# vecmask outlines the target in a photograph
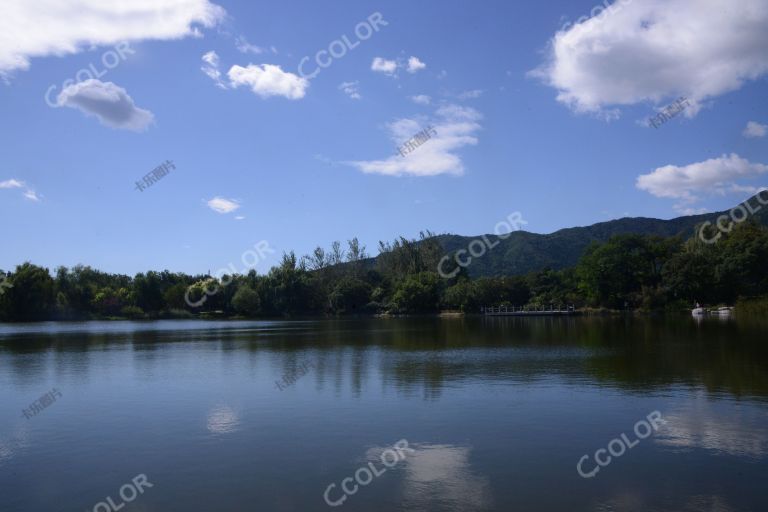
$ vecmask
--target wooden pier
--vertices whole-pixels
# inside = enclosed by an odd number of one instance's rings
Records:
[[[481,312],[486,316],[564,316],[577,314],[574,305],[567,306],[550,306],[549,308],[543,307],[519,307],[511,306],[485,307],[481,308]]]

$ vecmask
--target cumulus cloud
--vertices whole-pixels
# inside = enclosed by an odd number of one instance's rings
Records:
[[[137,107],[124,89],[111,82],[103,82],[94,78],[68,86],[57,97],[57,105],[78,109],[87,115],[95,117],[103,124],[112,128],[125,129],[138,132],[143,131],[153,122],[154,116],[151,112]]]
[[[391,60],[380,57],[375,57],[372,62],[371,67],[371,71],[382,73],[396,78],[398,69],[404,69],[409,73],[413,74],[426,68],[426,64],[417,57],[411,56],[407,61],[403,62],[402,59],[395,60]]]
[[[422,95],[418,95],[412,96],[410,98],[414,103],[422,105],[429,105],[431,102],[431,98],[430,96],[421,94]]]
[[[407,66],[407,71],[412,74],[424,69],[427,67],[425,63],[421,61],[418,57],[412,56],[408,59]]]
[[[351,161],[345,163],[365,173],[392,176],[435,176],[443,174],[462,175],[465,167],[457,152],[464,147],[477,144],[478,140],[476,134],[481,128],[480,122],[482,115],[474,109],[455,105],[447,105],[438,109],[432,118],[410,118],[400,119],[389,124],[388,129],[392,142],[398,147],[429,126],[433,128],[432,137],[404,157],[399,153],[383,160]]]
[[[379,57],[375,57],[372,62],[371,67],[371,71],[392,75],[397,71],[398,65],[395,60],[389,60]]]
[[[765,137],[768,133],[768,125],[761,124],[753,121],[750,121],[745,129],[743,133],[744,137],[751,138],[760,138]]]
[[[5,181],[0,182],[0,189],[25,189],[22,195],[27,199],[35,202],[39,202],[40,198],[35,191],[31,188],[27,186],[25,182],[14,179],[10,179]]]
[[[674,206],[679,210],[685,212],[698,211],[687,206],[700,200],[702,196],[725,195],[731,193],[745,193],[754,194],[760,191],[759,187],[741,184],[740,181],[753,179],[768,173],[768,165],[752,163],[736,154],[731,154],[684,166],[669,165],[658,168],[651,173],[639,176],[636,183],[636,187],[660,198],[676,199],[681,202]]]
[[[229,199],[217,196],[207,201],[207,204],[210,209],[218,213],[223,214],[227,214],[237,210],[241,207],[239,201],[234,199]]]
[[[558,91],[557,100],[576,111],[603,114],[616,107],[649,101],[658,105],[672,97],[685,96],[692,101],[693,107],[686,110],[686,116],[694,117],[703,101],[740,88],[748,81],[757,79],[768,72],[768,4],[763,0],[645,0],[628,3],[616,2],[619,6],[557,33],[550,42],[548,61],[531,73]]]
[[[361,96],[359,92],[359,81],[355,81],[351,82],[344,82],[337,87],[351,99],[361,99]]]
[[[11,72],[28,69],[32,58],[74,54],[94,46],[114,44],[125,41],[156,40],[171,40],[200,35],[198,27],[211,27],[219,23],[226,15],[226,11],[221,7],[206,0],[176,0],[172,2],[159,2],[146,0],[127,2],[115,0],[4,0],[0,6],[0,76],[8,76]]]
[[[227,74],[233,88],[243,85],[250,87],[253,93],[263,98],[275,96],[281,96],[295,101],[304,97],[309,86],[309,81],[292,73],[283,71],[279,65],[266,64],[258,65],[250,64],[245,67],[237,65],[232,66]]]

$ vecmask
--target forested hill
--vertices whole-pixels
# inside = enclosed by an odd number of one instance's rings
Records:
[[[678,236],[685,239],[695,236],[696,227],[707,221],[714,223],[722,215],[729,215],[729,211],[682,217],[667,220],[644,218],[626,218],[604,222],[585,227],[568,228],[544,235],[520,231],[503,240],[491,235],[486,236],[492,244],[498,239],[501,243],[481,257],[473,259],[467,270],[472,278],[522,275],[547,268],[557,270],[575,266],[587,247],[593,242],[605,242],[612,236],[622,234],[655,235],[666,237]],[[467,248],[470,242],[479,238],[454,235],[441,235],[437,237],[442,247],[449,253]],[[761,208],[753,217],[764,225],[768,225],[768,206],[761,205],[755,196],[749,202],[754,210]],[[763,202],[767,193],[763,193]]]

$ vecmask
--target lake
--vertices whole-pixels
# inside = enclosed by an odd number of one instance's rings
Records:
[[[451,319],[422,318],[283,321],[178,321],[0,325],[0,510],[4,512],[73,511],[371,511],[768,511],[768,326],[763,320],[695,320],[691,318],[467,318]]]

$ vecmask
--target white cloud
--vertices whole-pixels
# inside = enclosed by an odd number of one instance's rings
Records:
[[[387,74],[392,75],[396,72],[398,65],[395,60],[389,60],[379,57],[375,57],[372,62],[371,66],[371,70],[375,72],[379,72]]]
[[[431,138],[405,157],[398,154],[382,160],[344,162],[365,173],[393,176],[435,176],[443,174],[463,175],[465,166],[456,151],[470,145],[476,145],[478,141],[475,135],[481,128],[479,122],[482,118],[481,114],[474,109],[455,105],[447,105],[438,109],[432,119],[415,118],[398,120],[388,125],[391,139],[397,147],[431,125],[436,133]]]
[[[235,220],[241,221],[239,220],[243,220],[247,217],[243,216],[239,215],[240,216],[235,216]]]
[[[309,81],[292,73],[283,71],[279,65],[266,64],[258,65],[250,64],[246,67],[236,65],[232,66],[227,74],[233,87],[244,85],[248,86],[257,95],[263,98],[275,96],[281,96],[295,101],[304,97],[309,86]]]
[[[24,183],[14,179],[4,181],[0,182],[0,189],[22,188],[24,185]]]
[[[344,82],[339,85],[338,89],[344,92],[349,98],[354,99],[361,99],[361,96],[359,92],[359,81],[354,81],[352,82]]]
[[[558,91],[557,99],[578,112],[604,113],[614,107],[650,101],[658,105],[671,98],[682,96],[689,98],[694,105],[685,111],[687,116],[694,117],[703,101],[741,88],[745,82],[756,79],[768,72],[768,3],[764,0],[647,0],[632,2],[556,33],[550,43],[548,62],[531,73]]]
[[[219,57],[215,51],[209,51],[201,57],[205,64],[201,68],[202,71],[213,80],[219,88],[227,89],[226,84],[221,79],[221,73],[219,70]]]
[[[465,91],[461,93],[457,96],[459,100],[471,99],[475,99],[481,97],[484,92],[485,91],[478,89],[474,89],[476,90],[471,90]]]
[[[753,121],[750,121],[744,131],[743,135],[748,138],[760,138],[765,137],[768,133],[768,125],[764,125]]]
[[[266,49],[250,43],[242,36],[238,36],[235,41],[236,48],[242,53],[248,54],[249,53],[258,55],[266,52]]]
[[[408,60],[407,67],[407,71],[412,74],[424,69],[427,67],[425,63],[415,56],[411,56]]]
[[[40,198],[35,191],[31,188],[27,186],[25,182],[14,179],[10,179],[5,181],[0,182],[0,189],[13,189],[26,188],[22,195],[27,199],[35,202],[39,202]]]
[[[40,200],[35,191],[30,189],[31,190],[27,190],[23,193],[24,197],[30,200],[35,202],[39,202]]]
[[[756,194],[761,188],[740,184],[736,180],[750,180],[768,173],[768,165],[752,163],[736,154],[731,154],[681,167],[673,165],[661,167],[648,174],[638,176],[636,187],[657,197],[675,199],[681,201],[674,207],[684,213],[698,211],[688,206],[700,199],[702,195],[725,195],[731,193],[742,193]]]
[[[223,8],[206,0],[175,0],[171,2],[160,2],[149,0],[138,0],[129,2],[110,0],[4,0],[0,5],[0,76],[7,76],[13,71],[29,69],[31,58],[74,54],[94,46],[111,45],[124,41],[157,40],[170,40],[199,35],[198,26],[211,27],[220,22],[227,14]]]
[[[78,109],[87,115],[95,117],[103,124],[112,128],[125,129],[139,132],[147,129],[154,119],[154,115],[149,111],[136,107],[132,99],[124,89],[111,82],[104,82],[94,79],[89,79],[66,87],[57,97],[57,105]]]
[[[410,98],[414,103],[422,105],[429,105],[431,102],[431,97],[427,95],[419,95],[411,96]]]
[[[208,207],[214,211],[221,214],[226,214],[235,211],[241,207],[239,201],[234,199],[229,199],[218,196],[207,201]]]
[[[419,445],[415,444],[410,446],[411,450],[403,460],[404,467],[402,499],[404,510],[492,510],[494,504],[488,478],[478,473],[471,465],[472,455],[472,448],[452,445]],[[380,447],[372,447],[366,453],[366,460],[373,462],[380,461],[386,448]]]

